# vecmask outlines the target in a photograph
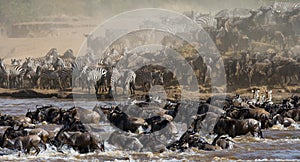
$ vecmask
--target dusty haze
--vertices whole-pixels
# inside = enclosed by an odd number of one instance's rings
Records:
[[[209,13],[213,14],[225,8],[257,8],[262,5],[268,5],[273,1],[262,1],[229,0],[225,1],[213,0],[162,0],[164,1],[158,0],[128,0],[124,1],[118,0],[93,0],[89,1],[69,0],[59,1],[61,0],[36,0],[20,1],[12,0],[10,1],[0,0],[0,27],[1,31],[0,38],[0,56],[5,57],[7,62],[11,58],[19,58],[44,56],[51,48],[57,48],[60,53],[62,53],[68,49],[73,49],[74,52],[77,53],[82,43],[85,39],[84,34],[89,33],[105,20],[119,13],[130,10],[142,8],[161,8],[181,12],[189,12],[193,10],[198,12]],[[19,25],[23,23],[27,25],[29,30],[33,30],[23,37],[22,34],[18,34],[13,31],[13,25]],[[43,28],[35,29],[40,23],[46,24]]]

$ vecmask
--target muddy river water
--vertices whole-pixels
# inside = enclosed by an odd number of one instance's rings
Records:
[[[6,149],[0,148],[0,161],[107,161],[121,160],[140,161],[148,160],[153,161],[180,161],[184,160],[193,161],[226,161],[247,160],[254,161],[252,160],[261,161],[300,161],[300,122],[287,128],[277,125],[270,129],[263,131],[264,139],[248,136],[242,136],[234,138],[235,144],[236,147],[228,150],[207,151],[192,149],[182,153],[169,151],[165,151],[161,153],[146,152],[124,151],[113,146],[105,142],[106,148],[106,152],[97,152],[85,154],[80,154],[71,149],[64,148],[64,154],[57,152],[53,147],[48,145],[48,150],[42,150],[40,154],[36,156],[30,155],[24,155],[18,156],[18,152],[13,151]],[[17,115],[24,115],[28,109],[35,110],[35,105],[50,105],[50,104],[64,108],[71,108],[74,104],[73,100],[47,99],[22,99],[0,98],[0,111],[2,114]],[[97,102],[76,101],[76,105],[88,109],[92,109]],[[101,127],[108,132],[113,130],[110,125],[101,123],[96,127]],[[5,130],[5,126],[0,128],[1,134]]]

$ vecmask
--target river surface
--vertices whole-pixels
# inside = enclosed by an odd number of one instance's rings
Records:
[[[64,154],[58,152],[51,146],[47,144],[48,148],[47,150],[42,150],[38,156],[20,154],[22,155],[18,156],[18,152],[6,149],[0,148],[0,161],[110,161],[119,160],[142,161],[180,161],[184,160],[189,161],[228,161],[247,160],[254,161],[252,160],[261,161],[300,161],[300,122],[287,128],[277,125],[270,129],[263,131],[264,139],[253,137],[247,135],[234,138],[235,144],[233,148],[228,150],[208,151],[193,149],[188,150],[182,153],[169,151],[165,151],[161,153],[126,151],[121,150],[105,142],[106,150],[105,152],[97,152],[85,154],[80,154],[71,149],[64,148]],[[67,109],[74,106],[73,100],[64,100],[52,98],[53,99],[22,99],[0,98],[0,111],[2,114],[17,115],[23,115],[27,112],[28,108],[34,112],[36,105],[55,105]],[[75,105],[88,109],[92,109],[99,102],[91,101],[77,101]],[[98,125],[109,132],[115,129],[108,125],[103,123]],[[6,127],[1,127],[1,132],[2,134]],[[182,128],[181,133],[184,131]]]

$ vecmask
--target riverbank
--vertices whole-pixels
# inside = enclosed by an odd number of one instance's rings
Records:
[[[115,96],[115,99],[108,95],[108,93],[95,95],[94,92],[89,93],[84,91],[68,89],[64,91],[58,90],[54,90],[32,89],[10,89],[0,88],[0,97],[3,98],[48,98],[71,99],[77,98],[86,99],[93,99],[97,98],[97,100],[102,101],[111,101],[117,99],[128,99],[128,95],[121,95]],[[216,95],[220,95],[221,93],[215,93],[205,92],[207,93],[199,92],[188,92],[184,91],[180,93],[178,92],[168,92],[172,94],[164,97],[166,97],[169,99],[174,99],[168,96],[181,96],[181,99],[186,100],[204,100],[211,96]],[[284,98],[292,97],[290,96],[295,95],[300,95],[300,87],[291,87],[283,89],[280,88],[272,89],[273,93],[272,94],[274,102],[280,101]],[[260,88],[263,95],[263,91],[267,88],[263,87],[252,87],[250,88],[239,89],[231,92],[222,93],[233,96],[236,94],[241,94],[243,97],[250,98],[252,97],[251,88]],[[138,99],[142,99],[145,93],[143,92],[137,91],[135,95],[131,95],[130,98]],[[156,94],[151,94],[154,95]]]

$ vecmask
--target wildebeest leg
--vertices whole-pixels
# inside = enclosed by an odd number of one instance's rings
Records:
[[[57,151],[64,154],[64,151],[63,153],[62,148],[64,144],[64,143],[61,142],[57,148]]]
[[[258,135],[262,138],[264,138],[261,130],[259,130]]]
[[[47,147],[44,141],[42,139],[41,143],[46,151]]]
[[[36,151],[35,154],[38,155],[40,151],[39,147],[37,146],[39,145],[33,145],[33,147],[34,147]],[[30,151],[30,148],[29,149]]]
[[[222,135],[219,135],[213,140],[212,145],[215,146],[217,141],[218,141],[221,136]]]

